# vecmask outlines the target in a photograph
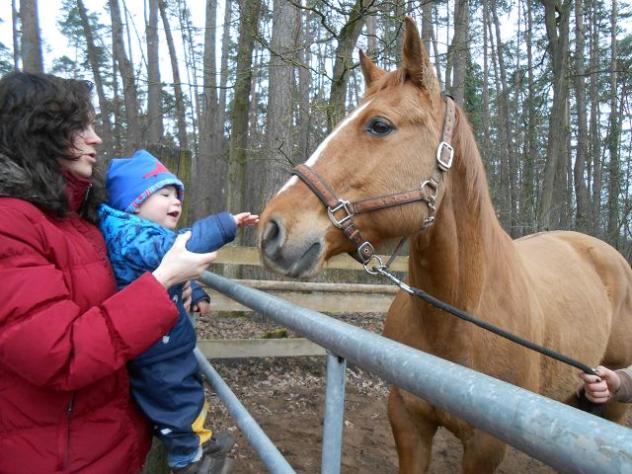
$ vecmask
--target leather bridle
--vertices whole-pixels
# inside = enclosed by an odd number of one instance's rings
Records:
[[[455,106],[452,97],[444,96],[446,108],[441,139],[436,152],[436,167],[430,177],[422,182],[419,188],[404,192],[368,198],[352,202],[338,197],[327,181],[311,168],[304,164],[296,166],[291,173],[301,179],[326,207],[329,218],[333,225],[344,232],[345,236],[356,246],[356,252],[349,254],[366,267],[375,256],[375,248],[370,242],[363,238],[353,219],[355,215],[403,205],[420,201],[425,202],[429,210],[429,214],[424,220],[420,232],[426,229],[434,223],[436,208],[436,198],[445,173],[451,168],[454,156],[454,149],[450,144],[456,119]]]

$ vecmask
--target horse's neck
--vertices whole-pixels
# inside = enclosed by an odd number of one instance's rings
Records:
[[[491,275],[500,281],[504,278],[503,274],[511,271],[510,261],[515,257],[515,251],[510,238],[502,229],[495,215],[487,190],[472,209],[472,201],[463,193],[468,185],[465,181],[465,174],[455,172],[451,184],[445,195],[434,224],[427,232],[418,236],[411,242],[410,255],[410,281],[413,286],[418,286],[434,296],[465,310],[474,310],[478,305],[487,280]]]

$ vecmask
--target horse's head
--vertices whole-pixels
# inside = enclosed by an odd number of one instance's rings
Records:
[[[307,277],[316,274],[328,258],[343,252],[356,253],[363,240],[376,244],[402,236],[412,235],[430,224],[445,191],[437,158],[449,167],[451,148],[442,144],[447,107],[426,51],[413,21],[407,18],[403,50],[403,64],[398,70],[386,73],[361,52],[360,58],[367,89],[361,102],[320,145],[314,153],[268,204],[262,214],[260,226],[260,245],[263,261],[270,269],[292,277]],[[332,204],[339,199],[353,203],[346,208]],[[351,213],[355,214],[350,228],[346,217]]]

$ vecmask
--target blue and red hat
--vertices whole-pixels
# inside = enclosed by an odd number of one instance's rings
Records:
[[[134,213],[147,198],[160,189],[170,185],[175,186],[180,200],[183,198],[184,184],[156,158],[145,150],[138,150],[129,158],[112,159],[107,173],[106,186],[109,199],[108,203],[111,207],[125,212]]]

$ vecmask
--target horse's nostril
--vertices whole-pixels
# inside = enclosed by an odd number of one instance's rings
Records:
[[[271,219],[266,226],[266,227],[263,234],[263,239],[264,241],[268,241],[276,239],[280,232],[279,230],[279,226],[275,220]]]
[[[282,229],[279,223],[273,218],[266,224],[266,225],[262,235],[261,245],[263,253],[271,259],[279,250],[282,244]]]

